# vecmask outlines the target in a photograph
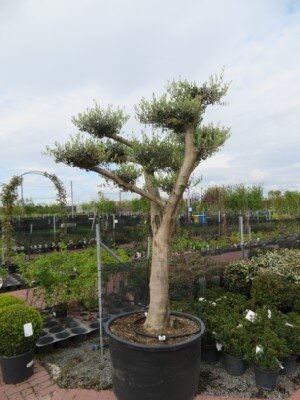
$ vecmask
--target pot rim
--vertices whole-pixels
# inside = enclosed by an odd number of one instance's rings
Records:
[[[188,346],[193,343],[198,341],[205,332],[205,326],[203,322],[197,317],[186,313],[180,312],[170,312],[170,315],[176,315],[185,317],[194,321],[199,324],[200,330],[197,334],[195,334],[190,338],[179,343],[173,343],[169,344],[167,343],[160,345],[149,345],[132,342],[128,340],[122,338],[116,335],[110,331],[110,325],[116,320],[120,318],[134,314],[141,314],[141,311],[132,311],[130,312],[125,312],[116,316],[112,316],[104,325],[105,331],[109,337],[119,343],[128,347],[129,348],[133,348],[137,350],[142,350],[151,352],[160,351],[169,351],[170,349],[175,350],[183,348]]]
[[[34,348],[32,348],[32,349],[26,352],[22,353],[12,356],[7,356],[0,354],[0,359],[7,359],[16,358],[20,357],[20,358],[26,355],[29,355],[30,353],[34,353]]]

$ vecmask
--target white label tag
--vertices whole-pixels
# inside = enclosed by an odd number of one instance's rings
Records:
[[[56,312],[53,312],[52,314],[55,318],[56,316]]]
[[[29,337],[33,335],[33,330],[32,323],[27,323],[23,325],[24,332],[24,336],[27,337]]]
[[[28,368],[30,368],[33,364],[33,360],[32,360],[25,366]]]
[[[256,348],[256,354],[261,353],[263,353],[263,347],[259,345],[257,345]]]
[[[249,310],[246,315],[245,318],[246,319],[250,321],[251,322],[253,322],[254,321],[256,317],[256,313],[252,312],[254,311]]]
[[[218,343],[216,343],[216,347],[218,351],[221,351],[223,346],[222,344]]]
[[[159,334],[158,339],[161,341],[165,341],[166,340],[166,336],[165,335],[161,335],[161,337]]]
[[[295,326],[287,322],[284,324],[289,327],[293,327]]]
[[[114,220],[114,223],[118,223],[118,220]]]

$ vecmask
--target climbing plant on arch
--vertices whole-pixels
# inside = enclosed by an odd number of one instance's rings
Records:
[[[12,221],[14,205],[18,197],[17,188],[22,184],[23,176],[27,174],[39,174],[49,179],[55,186],[57,193],[57,200],[63,213],[65,213],[66,205],[66,191],[60,179],[55,174],[39,171],[30,171],[18,176],[13,176],[7,184],[3,184],[0,196],[2,204],[2,214],[1,218],[2,230],[2,263],[10,263],[14,254],[13,247],[14,246]]]

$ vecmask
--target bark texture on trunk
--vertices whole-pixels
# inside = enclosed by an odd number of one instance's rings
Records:
[[[169,312],[168,280],[168,268],[170,248],[170,243],[168,235],[165,234],[164,224],[153,234],[152,253],[151,273],[150,282],[150,303],[147,318],[145,323],[145,327],[149,333],[162,334],[164,329],[169,326],[170,321]]]

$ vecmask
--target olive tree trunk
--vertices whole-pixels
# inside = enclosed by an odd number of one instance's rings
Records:
[[[169,272],[168,268],[169,264],[170,248],[170,236],[169,228],[163,220],[162,223],[158,229],[153,232],[152,251],[151,273],[149,286],[150,290],[150,300],[149,309],[145,326],[147,330],[153,333],[160,333],[165,327],[169,325],[169,298],[168,294],[169,284],[169,280],[168,276]]]

